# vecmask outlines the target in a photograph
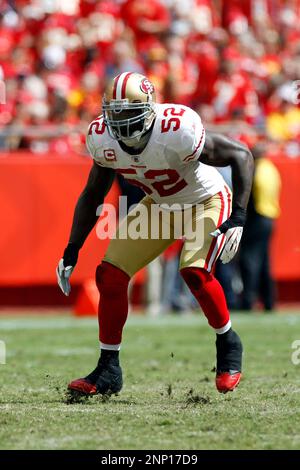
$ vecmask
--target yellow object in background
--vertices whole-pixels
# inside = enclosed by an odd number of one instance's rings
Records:
[[[276,167],[269,159],[263,158],[258,158],[255,163],[255,170],[253,186],[253,196],[254,206],[257,213],[263,216],[275,219],[279,217],[280,213],[280,208],[279,201],[281,186],[281,180],[280,175]]]
[[[266,120],[267,132],[269,137],[277,141],[286,141],[292,139],[297,139],[299,135],[300,129],[300,109],[292,106],[284,113],[278,112],[274,112],[269,115]]]

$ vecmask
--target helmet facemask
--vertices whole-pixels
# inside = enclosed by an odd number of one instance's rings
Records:
[[[134,146],[138,145],[142,137],[150,128],[155,117],[154,105],[152,101],[144,102],[139,101],[135,102],[129,102],[127,98],[121,100],[111,100],[108,104],[104,99],[102,107],[104,120],[111,137],[116,140],[119,140],[129,146]]]

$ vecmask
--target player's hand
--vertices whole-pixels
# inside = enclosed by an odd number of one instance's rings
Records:
[[[227,221],[226,221],[217,229],[213,232],[211,232],[211,236],[217,237],[224,233],[225,235],[225,244],[221,254],[220,259],[224,265],[225,264],[232,260],[238,250],[241,239],[243,232],[243,227],[246,221],[246,210],[239,208],[234,208],[230,217]]]
[[[227,230],[225,234],[225,244],[221,254],[220,259],[223,264],[230,262],[236,254],[238,250],[243,231],[243,227],[234,227]],[[217,230],[211,233],[212,236],[216,237],[222,234],[218,228]]]
[[[77,262],[79,249],[73,243],[69,243],[64,252],[63,258],[61,258],[56,269],[57,280],[58,284],[62,291],[66,296],[69,296],[71,290],[70,281],[70,277],[72,273]]]

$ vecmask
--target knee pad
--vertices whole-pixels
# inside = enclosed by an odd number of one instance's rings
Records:
[[[213,275],[205,269],[203,268],[192,267],[189,267],[181,269],[180,273],[186,283],[190,289],[192,291],[196,291],[200,289],[206,283],[214,279]]]
[[[96,282],[99,292],[110,293],[110,294],[117,293],[125,288],[127,289],[130,278],[128,274],[127,274],[119,268],[109,263],[104,261],[97,267],[96,272]]]

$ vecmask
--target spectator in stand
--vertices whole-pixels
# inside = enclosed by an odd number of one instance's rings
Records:
[[[253,85],[247,75],[239,71],[235,61],[226,59],[222,64],[217,80],[214,85],[214,92],[213,105],[215,109],[217,122],[222,122],[231,120],[235,109],[240,108],[244,108],[244,113],[245,121],[252,125],[259,111],[257,95]]]
[[[145,64],[146,74],[150,81],[154,84],[156,92],[156,96],[157,102],[163,102],[166,88],[166,82],[168,78],[168,70],[167,52],[164,47],[158,46],[150,49],[147,53],[145,57]]]
[[[109,61],[112,50],[116,41],[119,39],[123,32],[124,28],[124,24],[122,20],[119,2],[112,0],[80,0],[80,19],[79,26],[81,33],[85,38],[87,46],[95,46],[100,53],[103,63]]]
[[[144,69],[142,63],[137,58],[134,42],[124,38],[125,39],[119,39],[115,44],[112,51],[112,57],[107,61],[106,66],[106,72],[105,74],[107,79],[112,78],[120,73],[125,72],[129,70],[133,72],[144,73]]]
[[[122,6],[121,12],[124,23],[128,27],[133,31],[135,38],[137,49],[140,54],[145,55],[150,48],[157,47],[162,45],[163,37],[167,33],[170,26],[170,15],[168,10],[160,0],[149,0],[145,2],[138,0],[126,0]]]
[[[197,78],[193,100],[194,106],[196,107],[200,104],[212,104],[215,92],[214,87],[218,77],[220,60],[219,52],[216,46],[211,42],[202,38],[197,35],[195,35],[189,43],[188,48],[189,57],[191,57],[195,62],[197,66]]]
[[[164,98],[166,102],[183,104],[191,107],[195,90],[197,77],[197,72],[196,65],[193,60],[186,55],[186,44],[183,38],[175,35],[170,35],[166,42],[168,71],[165,83]]]
[[[265,311],[271,311],[274,307],[274,303],[275,299],[272,275],[270,269],[269,255],[270,243],[274,226],[274,221],[279,217],[280,211],[279,202],[281,183],[280,175],[274,164],[270,160],[265,157],[265,145],[258,144],[253,148],[252,153],[255,159],[255,170],[253,187],[248,209],[247,220],[241,243],[240,258],[240,265],[243,288],[241,306],[242,310],[251,310],[259,298],[262,302]]]

